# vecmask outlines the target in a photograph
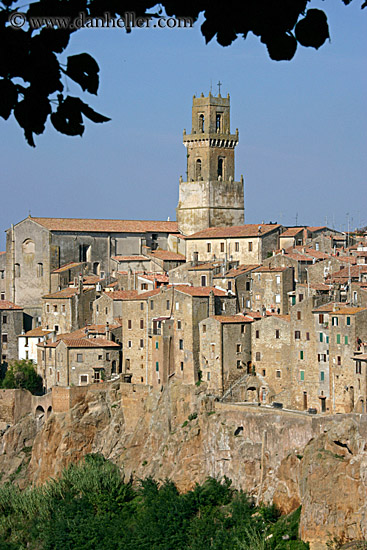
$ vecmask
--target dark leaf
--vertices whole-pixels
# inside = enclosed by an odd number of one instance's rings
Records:
[[[57,91],[63,91],[63,85],[61,81],[61,75],[59,62],[55,54],[44,47],[40,41],[36,41],[36,36],[32,41],[31,51],[29,57],[29,63],[28,67],[29,71],[29,80],[33,88],[41,91],[43,94],[48,95]]]
[[[51,114],[51,121],[56,130],[64,134],[71,136],[80,135],[81,137],[84,131],[84,126],[81,111],[81,107],[83,104],[79,98],[68,96],[64,99],[59,95],[59,105],[57,111]]]
[[[219,25],[217,25],[216,21],[206,19],[202,25],[201,26],[201,31],[205,39],[206,44],[208,44],[216,34],[217,33],[219,29]]]
[[[46,120],[51,110],[50,104],[47,97],[33,93],[29,88],[25,94],[23,100],[15,105],[14,111],[14,115],[19,125],[24,129],[24,133],[28,144],[34,147],[33,133],[38,135],[44,132]]]
[[[307,12],[306,17],[298,22],[295,28],[295,35],[297,40],[302,46],[318,48],[323,45],[327,38],[329,38],[329,29],[326,16],[323,11],[316,9],[309,9]]]
[[[69,56],[67,60],[67,65],[66,74],[81,86],[81,88],[93,94],[97,94],[99,79],[98,75],[99,71],[99,66],[92,56],[86,53],[82,53],[74,56]]]
[[[222,29],[217,32],[217,42],[222,46],[227,46],[231,45],[234,40],[236,40],[237,36],[236,32],[232,29],[228,28],[226,29]]]
[[[70,31],[62,29],[55,29],[43,28],[39,35],[35,36],[33,40],[37,41],[47,50],[58,53],[61,53],[67,46],[69,42],[70,36]]]
[[[12,110],[17,102],[18,94],[16,86],[12,82],[8,80],[0,80],[0,116],[7,120],[10,115]]]
[[[297,48],[297,42],[293,35],[289,34],[282,35],[274,35],[261,40],[265,42],[267,47],[270,58],[276,61],[286,60],[290,60],[293,58]]]
[[[80,101],[81,105],[81,112],[88,118],[92,121],[96,123],[101,123],[106,122],[111,120],[111,119],[105,116],[98,113],[86,104]]]

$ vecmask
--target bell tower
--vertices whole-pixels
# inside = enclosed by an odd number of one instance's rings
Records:
[[[234,135],[230,131],[230,97],[222,98],[220,92],[216,98],[210,92],[208,97],[194,97],[192,109],[192,129],[190,134],[183,133],[183,142],[187,150],[187,159],[186,182],[180,177],[179,192],[179,201],[177,209],[177,219],[180,231],[186,236],[210,227],[240,225],[244,223],[244,184],[242,175],[240,182],[235,182],[234,161],[234,150],[239,138],[238,129]]]

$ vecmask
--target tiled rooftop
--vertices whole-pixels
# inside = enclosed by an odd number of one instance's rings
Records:
[[[177,233],[178,229],[177,222],[169,221],[131,220],[88,219],[62,218],[53,218],[31,217],[29,218],[49,230],[54,231],[88,232],[127,233],[143,233],[147,232],[164,233]]]

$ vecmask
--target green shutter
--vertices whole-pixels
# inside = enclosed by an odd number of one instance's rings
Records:
[[[340,334],[337,334],[337,338],[336,343],[339,344],[341,343],[341,339]]]
[[[159,369],[159,362],[156,362],[156,370],[158,373]]]
[[[329,341],[329,336],[326,336],[326,342],[328,345]]]
[[[349,336],[345,335],[345,340],[344,338],[345,344],[346,345],[348,345],[348,337]]]
[[[325,379],[325,374],[322,370],[320,373],[320,381],[324,381]]]
[[[303,381],[304,381],[304,371],[300,371],[300,380]]]
[[[347,326],[350,326],[351,322],[351,320],[349,316],[346,318],[346,322]]]
[[[304,353],[301,349],[300,354],[300,359],[303,360],[304,358]]]
[[[321,332],[320,331],[319,336],[320,342],[323,342],[323,333]]]

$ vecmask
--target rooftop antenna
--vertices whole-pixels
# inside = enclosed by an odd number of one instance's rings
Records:
[[[297,211],[295,218],[295,223],[296,221],[295,225],[298,226],[298,213]]]
[[[210,79],[210,93],[212,93],[212,79]]]

